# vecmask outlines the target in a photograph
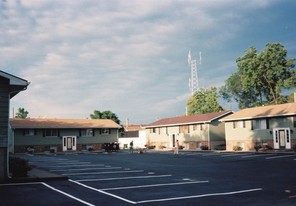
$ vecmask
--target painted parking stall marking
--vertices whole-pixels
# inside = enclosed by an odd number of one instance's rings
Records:
[[[100,189],[104,191],[117,190],[122,190],[129,189],[142,188],[157,187],[166,186],[179,185],[192,184],[196,184],[207,183],[210,181],[195,181],[191,182],[184,182],[168,183],[159,184],[145,185],[132,186],[122,187],[110,188]]]
[[[273,159],[284,158],[296,156],[296,155],[282,155],[280,156],[268,157],[264,159]]]
[[[74,171],[83,171],[98,170],[111,170],[122,169],[122,167],[94,167],[92,168],[90,167],[86,168],[70,168],[66,169],[68,168],[62,169],[52,169],[49,171],[56,172],[60,172],[69,171],[67,172]]]
[[[228,154],[220,156],[223,158],[226,157],[232,157],[243,156],[247,156],[251,154],[241,153],[243,154]]]
[[[116,171],[100,172],[93,172],[77,173],[64,173],[61,175],[68,176],[72,176],[87,175],[94,175],[98,174],[96,175],[107,174],[113,174],[128,173],[140,173],[145,171],[143,170],[128,170],[126,171]]]
[[[167,175],[155,175],[151,176],[153,175],[147,176],[138,176],[122,177],[117,177],[109,178],[93,179],[79,179],[75,181],[80,182],[87,182],[104,181],[121,180],[138,179],[156,178],[170,177],[173,176],[169,174]]]
[[[68,197],[75,200],[80,202],[86,205],[90,206],[94,206],[96,205],[87,202],[74,196],[62,191],[51,186],[45,183],[42,183],[43,185],[55,191]]]
[[[67,197],[84,204],[84,205],[91,206],[95,206],[95,205],[83,200],[72,195],[56,188],[51,186],[48,184],[44,182],[30,182],[28,183],[14,183],[4,184],[0,184],[0,187],[9,186],[18,186],[35,185],[42,185],[49,189],[54,191]]]
[[[136,202],[138,203],[145,203],[158,202],[162,202],[176,200],[188,199],[199,198],[207,197],[212,196],[224,196],[237,194],[244,193],[248,193],[262,190],[262,188],[256,188],[252,189],[244,190],[234,191],[219,193],[211,193],[199,195],[187,196],[176,197],[172,198],[156,199],[146,200]]]
[[[243,158],[251,158],[258,157],[271,156],[276,155],[274,154],[254,154],[245,156],[241,157]]]

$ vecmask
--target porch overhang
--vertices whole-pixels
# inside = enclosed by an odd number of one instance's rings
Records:
[[[20,92],[26,90],[28,86],[30,83],[26,80],[23,79],[10,74],[5,72],[1,70],[0,71],[0,76],[1,76],[9,80],[9,89],[10,99],[12,98]]]

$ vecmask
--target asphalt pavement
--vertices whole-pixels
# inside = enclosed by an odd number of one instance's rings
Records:
[[[0,185],[0,200],[5,205],[19,205],[23,202],[30,202],[30,205],[109,205],[113,206],[118,205],[142,204],[147,205],[265,205],[296,205],[296,153],[262,152],[258,153],[252,152],[195,152],[181,151],[179,155],[174,155],[171,151],[151,152],[144,154],[122,152],[116,153],[107,153],[35,154],[31,155],[25,154],[18,155],[28,160],[34,167],[25,182],[4,184]]]

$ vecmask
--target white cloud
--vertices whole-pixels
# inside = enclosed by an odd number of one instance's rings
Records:
[[[249,36],[245,37],[246,26],[251,26],[254,22],[253,15],[270,8],[279,1],[244,1],[244,3],[232,0],[221,1],[217,0],[207,1],[175,1],[167,0],[161,1],[151,0],[135,1],[131,0],[105,1],[75,1],[67,0],[63,1],[55,0],[9,1],[0,3],[0,17],[6,21],[0,21],[0,53],[1,59],[0,66],[13,74],[24,78],[31,82],[28,90],[14,97],[12,101],[13,106],[25,107],[30,113],[31,117],[36,117],[40,116],[85,118],[96,109],[101,110],[111,110],[118,114],[122,121],[127,118],[136,123],[148,123],[158,117],[184,114],[190,71],[187,65],[187,54],[189,49],[196,54],[201,50],[204,55],[204,61],[200,68],[199,73],[201,86],[220,86],[235,67],[235,60],[249,45],[254,40]],[[289,43],[295,42],[289,38]]]

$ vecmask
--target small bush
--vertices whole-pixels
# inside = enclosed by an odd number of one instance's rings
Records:
[[[27,160],[21,158],[15,157],[10,157],[9,164],[10,173],[12,173],[12,177],[26,177],[29,170],[30,171],[32,169],[30,165],[29,165]]]
[[[180,145],[179,146],[179,150],[183,150],[184,148],[184,146]]]
[[[208,150],[208,146],[207,145],[204,145],[200,146],[201,150]]]
[[[233,151],[242,151],[243,148],[237,145],[233,146]]]
[[[271,146],[267,145],[263,145],[260,149],[259,147],[259,151],[263,151],[272,150],[273,148]]]
[[[147,149],[155,149],[156,146],[154,145],[147,145],[147,147],[146,145]]]

